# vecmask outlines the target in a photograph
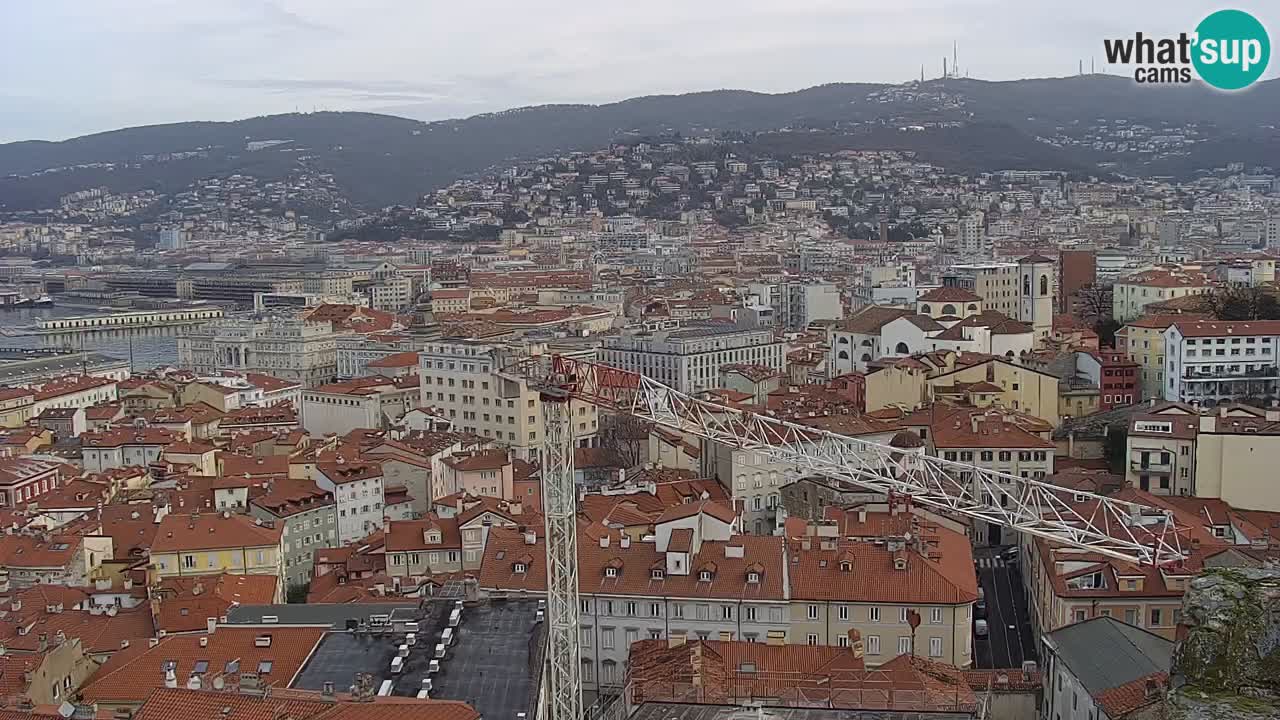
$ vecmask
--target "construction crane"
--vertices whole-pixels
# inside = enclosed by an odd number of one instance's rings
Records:
[[[843,435],[694,398],[640,374],[553,354],[521,359],[511,370],[540,391],[545,419],[541,463],[548,562],[548,682],[549,720],[581,720],[580,652],[573,449],[575,445],[569,404],[576,400],[736,448],[762,452],[772,460],[893,497],[908,497],[915,503],[948,514],[989,522],[1093,553],[1141,565],[1164,565],[1184,560],[1177,528],[1171,511],[1052,485],[1044,482]],[[1071,503],[1060,497],[1070,491]]]

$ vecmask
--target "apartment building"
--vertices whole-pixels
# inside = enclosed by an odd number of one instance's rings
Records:
[[[113,541],[111,536],[15,533],[6,535],[0,546],[0,570],[7,572],[9,580],[15,588],[23,589],[36,585],[59,585],[71,587],[82,587],[91,583],[94,572],[99,569],[103,561],[111,557],[113,552]]]
[[[160,459],[166,447],[175,442],[185,439],[186,435],[175,433],[163,428],[153,427],[132,428],[125,427],[99,432],[87,432],[81,435],[81,465],[87,472],[101,472],[115,468],[134,466],[146,466]]]
[[[1147,305],[1190,295],[1206,294],[1212,290],[1212,284],[1208,277],[1199,272],[1155,268],[1120,278],[1113,284],[1113,318],[1122,323],[1128,323],[1142,316]]]
[[[775,283],[748,283],[747,291],[757,297],[760,304],[772,308],[776,324],[792,330],[804,330],[814,321],[826,319],[840,319],[843,315],[843,306],[838,285],[818,280],[802,280],[796,279]]]
[[[384,334],[357,335],[351,334],[339,335],[336,340],[337,377],[339,381],[370,375],[369,363],[402,353],[412,351],[414,345],[408,336],[392,333]]]
[[[233,574],[282,576],[282,528],[272,526],[268,521],[256,520],[247,516],[224,511],[167,514],[160,522],[150,550],[151,571],[158,577]]]
[[[434,408],[450,419],[454,430],[478,435],[508,445],[522,460],[535,458],[544,437],[541,398],[538,390],[530,388],[525,378],[503,370],[518,357],[504,346],[467,341],[437,341],[426,344],[420,353],[420,404]],[[591,446],[599,426],[595,404],[574,400],[571,406],[574,436],[579,446]]]
[[[0,428],[15,428],[24,426],[33,415],[33,410],[35,402],[35,391],[27,388],[20,388],[0,387]]]
[[[699,460],[702,477],[717,478],[742,516],[742,532],[759,535],[773,533],[779,524],[782,505],[781,487],[794,480],[799,470],[796,464],[775,459],[765,449],[743,449],[708,440],[703,440]],[[895,430],[878,421],[850,415],[827,415],[805,418],[803,413],[795,421],[813,428],[878,443],[889,443]]]
[[[285,479],[271,479],[265,483],[265,492],[250,499],[248,503],[248,513],[253,518],[269,521],[282,530],[283,574],[281,578],[286,588],[308,583],[313,576],[314,556],[317,549],[338,546],[337,508],[332,494],[317,487],[311,480]]]
[[[1097,353],[1099,382],[1099,409],[1104,411],[1123,406],[1132,405],[1143,399],[1140,393],[1140,366],[1122,350],[1103,349]]]
[[[318,459],[314,466],[314,479],[316,486],[333,495],[336,504],[338,528],[337,542],[342,545],[360,540],[382,526],[385,510],[384,477],[380,463],[366,460],[349,459],[340,454],[330,458]]]
[[[224,318],[184,331],[178,338],[178,366],[203,375],[216,375],[225,369],[243,373],[260,373],[312,387],[335,381],[337,374],[336,342],[340,334],[331,321],[281,317],[260,317],[256,318]]]
[[[1158,314],[1149,314],[1140,317],[1130,322],[1116,332],[1116,349],[1126,354],[1137,364],[1139,373],[1139,400],[1165,397],[1165,341],[1164,332],[1174,323],[1188,318],[1180,315]]]
[[[440,480],[444,496],[458,493],[487,496],[504,499],[514,499],[514,466],[508,449],[493,449],[458,453],[442,459],[444,471]]]
[[[1280,410],[1255,408],[1242,405],[1225,405],[1202,411],[1183,403],[1154,403],[1130,419],[1126,452],[1126,482],[1131,486],[1158,496],[1192,496],[1221,499],[1235,506],[1267,511],[1280,511],[1280,490],[1270,480],[1280,459]]]
[[[111,378],[88,375],[75,375],[58,378],[42,384],[35,392],[33,405],[31,411],[34,416],[40,415],[44,410],[51,408],[86,408],[92,405],[115,401],[117,397],[117,381]]]
[[[966,289],[980,298],[984,309],[997,311],[1007,316],[1017,318],[1020,310],[1019,293],[1019,267],[1017,263],[1008,262],[992,263],[963,264],[951,266],[942,279],[943,286]]]
[[[1164,332],[1166,371],[1163,398],[1168,401],[1213,405],[1238,399],[1269,397],[1280,394],[1280,320],[1249,321],[1184,320],[1173,323]]]
[[[785,369],[785,343],[778,340],[771,329],[741,327],[726,323],[710,321],[690,323],[676,330],[630,330],[605,339],[603,347],[597,351],[597,359],[604,364],[645,375],[685,393],[693,393],[718,386],[721,365],[746,364],[763,366],[779,372]]]
[[[976,466],[1021,478],[1042,479],[1053,473],[1055,444],[1047,437],[1052,427],[1032,417],[998,409],[975,410],[962,408],[952,411],[943,409],[940,413],[936,407],[916,414],[930,414],[925,440],[932,446],[934,454],[945,460]],[[1016,533],[997,524],[975,521],[975,537],[982,538],[994,545],[1009,541]],[[1011,481],[1003,487],[1005,493],[1001,498],[1002,505],[1016,499],[1020,489]],[[905,421],[912,424],[921,420]]]
[[[979,599],[970,542],[966,536],[898,509],[874,514],[862,509],[846,511],[830,508],[825,521],[805,525],[797,537],[787,531],[790,641],[812,645],[847,645],[852,630],[861,635],[867,664],[878,665],[894,657],[909,654],[960,667],[969,667],[973,661],[972,632],[973,604]],[[919,626],[913,631],[911,624],[913,614],[919,618]]]
[[[616,691],[622,687],[629,647],[638,640],[683,636],[689,639],[742,639],[760,642],[785,638],[789,627],[783,538],[736,535],[736,522],[725,522],[720,512],[699,504],[705,511],[655,524],[653,540],[634,541],[625,534],[597,526],[579,525],[578,560],[583,685],[587,690]],[[546,592],[545,539],[534,534],[496,528],[491,530],[479,574],[480,586],[495,593]]]
[[[620,687],[628,650],[636,641],[668,639],[673,642],[704,640],[847,646],[852,628],[879,639],[879,651],[867,655],[867,664],[881,664],[898,655],[901,634],[911,635],[904,607],[922,615],[923,623],[915,635],[922,654],[965,661],[971,604],[977,597],[972,561],[962,535],[957,544],[948,539],[942,552],[955,551],[945,572],[957,571],[950,581],[962,583],[953,596],[934,595],[920,587],[942,577],[929,555],[939,551],[926,539],[924,554],[903,544],[896,558],[884,537],[834,537],[744,536],[705,500],[693,505],[701,510],[657,520],[652,537],[637,540],[626,533],[583,523],[579,531],[579,569],[583,679],[589,689],[608,690]],[[545,591],[545,551],[542,537],[496,527],[490,533],[479,575],[481,587],[500,594]],[[885,582],[862,582],[870,574]]]
[[[54,461],[20,457],[2,457],[0,461],[0,507],[23,507],[28,503],[58,488],[61,484],[60,463]]]
[[[403,520],[390,522],[384,534],[387,572],[393,579],[398,578],[405,584],[412,580],[415,585],[418,579],[427,578],[434,574],[458,572],[463,569],[463,542],[458,519],[430,515],[422,520]]]
[[[344,435],[354,429],[375,429],[387,427],[399,421],[406,412],[418,406],[421,392],[418,376],[388,377],[378,375],[325,384],[305,390],[302,394],[302,425],[311,435],[317,437],[331,434]]]

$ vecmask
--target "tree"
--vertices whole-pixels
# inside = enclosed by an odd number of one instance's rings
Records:
[[[1115,338],[1116,332],[1123,326],[1120,322],[1110,317],[1100,317],[1095,324],[1093,329],[1099,338],[1099,345],[1102,347],[1115,348]]]
[[[1108,462],[1110,472],[1123,477],[1126,473],[1127,443],[1127,429],[1114,426],[1109,428],[1104,441],[1104,447],[1105,456]]]
[[[1277,301],[1276,296],[1260,288],[1254,287],[1230,287],[1211,294],[1206,299],[1207,308],[1212,315],[1219,320],[1265,320],[1280,319],[1280,305]]]
[[[599,447],[614,452],[627,467],[633,467],[641,464],[647,452],[647,445],[651,424],[633,416],[609,413],[601,415],[597,435]]]
[[[1113,309],[1113,292],[1111,287],[1094,284],[1090,284],[1076,291],[1076,300],[1079,316],[1084,319],[1099,322],[1104,318],[1111,316]]]
[[[294,583],[287,586],[286,601],[292,604],[306,604],[309,590],[309,583]]]

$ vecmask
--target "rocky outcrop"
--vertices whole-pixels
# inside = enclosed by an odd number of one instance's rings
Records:
[[[1247,720],[1280,718],[1280,570],[1236,569],[1210,569],[1192,582],[1185,595],[1182,622],[1186,629],[1175,651],[1170,691],[1165,706],[1165,716],[1171,720]]]

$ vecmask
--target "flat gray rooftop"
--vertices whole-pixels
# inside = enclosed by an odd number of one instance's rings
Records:
[[[393,620],[415,620],[420,607],[416,601],[404,603],[376,603],[314,604],[245,605],[228,610],[227,624],[238,625],[279,624],[284,625],[328,625],[336,630],[345,630],[349,621],[368,622],[371,615],[390,615]],[[274,623],[265,622],[263,618],[275,618]]]
[[[737,706],[647,702],[643,704],[630,716],[629,720],[972,720],[975,714],[958,712],[932,712],[814,708],[769,707],[760,709]]]
[[[536,627],[537,600],[523,601],[497,601],[464,610],[457,641],[449,650],[440,674],[434,676],[432,697],[469,702],[484,718],[514,717],[517,712],[532,713],[529,704],[534,675],[530,662],[530,638]]]
[[[263,615],[277,614],[281,624],[300,624],[307,612],[287,614],[278,608],[304,608],[319,612],[333,607],[330,625],[336,630],[325,636],[292,685],[295,689],[320,690],[330,681],[340,693],[352,685],[356,672],[369,672],[375,679],[375,688],[393,679],[392,694],[399,696],[416,696],[425,677],[433,680],[432,698],[469,702],[484,718],[514,717],[517,712],[528,712],[535,674],[531,664],[531,637],[541,628],[536,624],[537,601],[498,601],[463,609],[461,625],[454,629],[456,640],[447,650],[439,672],[431,675],[428,668],[454,602],[446,600],[426,603],[425,612],[414,606],[414,614],[397,615],[396,619],[416,619],[419,628],[417,643],[411,649],[401,674],[391,675],[390,666],[405,633],[352,632],[345,630],[348,619],[367,619],[370,614],[389,614],[389,606],[372,604],[321,606],[258,606],[236,609],[238,617],[228,617],[229,623],[252,624]]]

